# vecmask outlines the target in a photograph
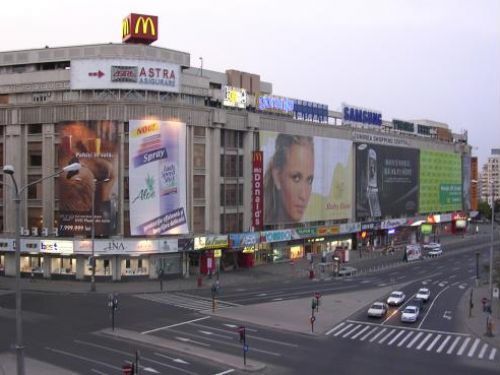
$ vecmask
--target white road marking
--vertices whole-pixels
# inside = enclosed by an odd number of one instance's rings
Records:
[[[380,344],[381,344],[395,332],[396,332],[396,329],[392,329],[389,333],[385,335],[382,339],[377,342]]]
[[[364,332],[370,328],[370,326],[367,326],[364,328],[353,336],[352,335],[351,339],[355,339],[359,336]]]
[[[435,298],[433,300],[426,313],[424,317],[421,321],[418,327],[420,329],[424,322],[431,310],[434,304],[437,300],[440,295],[450,287],[448,286],[447,286],[437,294]]]
[[[212,335],[213,333],[213,332],[201,330],[198,330],[199,332],[207,335]]]
[[[346,323],[344,322],[343,322],[338,325],[334,327],[325,333],[325,335],[329,335],[336,330],[341,327]]]
[[[384,328],[374,336],[371,338],[369,342],[373,342],[374,341],[385,331],[386,331],[386,328]]]
[[[449,334],[456,336],[460,336],[469,337],[470,335],[471,334],[456,332],[451,332],[438,330],[434,330],[421,328],[416,328],[408,326],[406,327],[407,326],[403,327],[402,328],[402,329],[407,330],[409,330],[421,332],[427,332],[431,333],[448,335]],[[363,321],[349,320],[344,321],[348,323],[358,324],[362,324],[380,327],[383,325],[379,323],[365,322]]]
[[[492,348],[492,349],[489,356],[489,360],[493,360],[495,356],[497,350],[496,348]]]
[[[361,338],[360,341],[364,341],[369,335],[378,329],[378,327],[374,327],[374,328]]]
[[[96,369],[91,369],[91,371],[100,375],[107,375],[107,373],[102,372]]]
[[[478,358],[482,359],[483,358],[485,353],[488,346],[488,344],[486,343],[484,343],[482,348],[481,348],[480,352],[478,356]]]
[[[358,326],[356,326],[352,329],[346,333],[341,337],[345,338],[348,337],[348,336],[361,327],[359,324]]]
[[[141,332],[141,334],[148,334],[162,330],[179,326],[187,324],[194,322],[203,320],[211,318],[208,316],[206,317],[204,317],[188,321],[175,324],[167,326],[161,327],[154,329]]]
[[[256,296],[258,297],[264,297],[268,295],[267,293],[261,293]]]
[[[226,326],[230,328],[237,328],[238,326],[239,325],[229,324],[223,324]]]
[[[462,284],[460,285],[459,286],[460,289],[464,289],[468,286],[463,284]]]
[[[397,346],[400,347],[412,336],[414,332],[412,331],[410,331],[398,344]]]
[[[416,348],[418,350],[420,350],[430,338],[432,335],[433,334],[429,333]]]
[[[337,331],[334,335],[334,337],[336,337],[354,325],[352,324],[348,324],[347,326],[343,328],[339,331]]]
[[[213,375],[223,375],[231,373],[235,371],[234,369],[230,369],[216,374]]]
[[[211,347],[209,346],[211,345],[204,343],[188,338],[176,336],[175,339],[179,340],[179,341],[192,343],[207,347]]]
[[[464,341],[462,345],[456,354],[459,356],[461,356],[463,353],[465,349],[465,348],[469,342],[471,338],[469,337],[467,337]]]
[[[171,360],[174,362],[184,364],[190,364],[190,363],[179,358],[174,358],[166,355],[162,353],[154,352],[154,355]]]
[[[432,350],[432,349],[440,338],[442,337],[441,335],[437,335],[435,339],[432,342],[427,348],[426,351],[428,351]]]
[[[442,351],[445,346],[452,336],[450,336],[448,335],[444,341],[443,341],[439,347],[436,352],[439,353]]]
[[[281,301],[284,299],[280,297],[272,299],[272,301]]]
[[[387,345],[389,345],[389,346],[393,344],[404,332],[402,329],[395,337],[390,340],[392,341],[389,341]]]
[[[419,332],[410,342],[407,346],[407,348],[411,348],[419,338],[422,334],[423,336],[423,332]]]
[[[473,343],[468,353],[468,357],[472,357],[477,347],[480,342],[480,339],[478,338],[476,338]]]

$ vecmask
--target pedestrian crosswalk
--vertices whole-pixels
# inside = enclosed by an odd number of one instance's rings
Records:
[[[177,293],[158,293],[136,294],[135,297],[168,305],[187,309],[195,311],[213,310],[213,303],[212,299],[183,293],[175,292]],[[216,309],[224,309],[239,306],[240,305],[216,299]]]
[[[496,348],[478,338],[468,334],[421,329],[406,327],[384,326],[385,325],[356,321],[348,320],[340,323],[324,334],[337,338],[363,341],[377,344],[428,352],[432,352],[449,355],[455,355],[464,358],[476,359],[493,361],[500,359]]]

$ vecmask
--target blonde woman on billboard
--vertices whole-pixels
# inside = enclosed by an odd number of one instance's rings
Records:
[[[300,222],[307,207],[312,190],[312,185],[314,177],[314,146],[313,137],[282,134],[279,134],[276,139],[274,153],[264,177],[264,222],[267,224],[290,223]]]

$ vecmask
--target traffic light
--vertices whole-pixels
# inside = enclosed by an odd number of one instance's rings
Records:
[[[238,328],[239,336],[240,343],[245,343],[246,341],[246,331],[244,326],[241,326]]]
[[[122,375],[134,375],[135,373],[135,367],[133,363],[125,363],[122,367]]]

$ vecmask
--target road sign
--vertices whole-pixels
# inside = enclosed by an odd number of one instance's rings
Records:
[[[495,298],[499,298],[500,294],[499,288],[493,288],[493,297]]]
[[[249,348],[249,347],[246,343],[243,348],[244,352],[248,352]]]
[[[311,324],[315,322],[316,318],[315,316],[311,316],[310,318]]]

